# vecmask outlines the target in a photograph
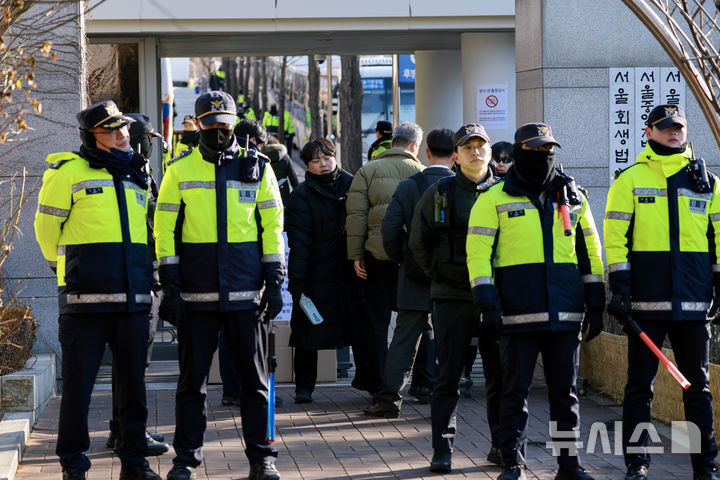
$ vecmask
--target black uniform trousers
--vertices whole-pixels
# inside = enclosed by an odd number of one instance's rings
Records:
[[[228,345],[234,360],[240,387],[240,406],[243,435],[246,447],[245,452],[251,464],[261,463],[265,457],[277,457],[277,451],[267,443],[268,404],[267,361],[267,325],[260,320],[256,310],[221,312],[189,311],[186,319],[177,325],[180,372],[176,394],[176,426],[173,444],[176,454],[173,462],[197,467],[203,460],[202,448],[207,424],[207,412],[206,399],[208,375],[214,353],[218,346],[218,337],[222,326]]]
[[[119,432],[122,440],[118,453],[123,465],[144,465],[147,446],[145,436],[147,413],[145,381],[144,377],[147,347],[148,325],[148,313],[133,313],[61,314],[59,318],[59,338],[62,354],[62,394],[56,451],[63,468],[89,470],[90,462],[84,452],[91,446],[88,431],[88,412],[95,379],[107,343],[112,351],[118,412]]]
[[[429,312],[412,310],[399,309],[396,321],[396,325],[387,355],[384,373],[384,385],[379,396],[379,402],[390,408],[400,409],[403,397],[399,392],[405,387],[412,372],[420,344],[429,322]],[[425,386],[421,379],[417,386]],[[431,377],[430,386],[434,383]],[[430,374],[434,376],[434,371]]]
[[[437,376],[434,387],[431,402],[432,445],[434,450],[444,452],[452,452],[456,433],[456,414],[459,397],[459,380],[463,372],[466,348],[478,325],[479,318],[472,301],[434,299],[432,318],[435,333],[436,349],[438,360]],[[487,419],[493,446],[497,445],[501,386],[501,368],[499,348],[496,336],[480,328],[479,343],[479,350],[482,357],[486,386]]]
[[[713,465],[714,460],[718,452],[714,436],[712,398],[709,386],[709,354],[710,324],[703,321],[653,321],[637,321],[640,327],[658,347],[662,345],[666,335],[669,337],[678,368],[692,385],[683,394],[685,421],[696,424],[700,433],[700,445],[690,443],[692,468],[701,471]],[[653,394],[653,387],[658,367],[658,359],[637,335],[628,335],[628,382],[625,389],[623,408],[623,449],[627,466],[650,465],[650,455],[647,450],[648,432],[645,428],[638,428],[639,437],[633,435],[639,423],[650,423]]]
[[[431,320],[426,325],[419,344],[417,350],[412,370],[411,386],[418,387],[422,387],[432,389],[434,385],[437,367],[434,333]]]
[[[365,265],[368,278],[364,282],[365,293],[368,313],[368,341],[364,344],[353,344],[353,354],[356,365],[356,374],[352,383],[353,387],[374,394],[379,392],[383,386],[383,378],[388,347],[388,331],[392,313],[395,308],[395,295],[397,283],[398,266],[390,261],[381,261],[374,258],[371,254],[367,253],[365,259]]]
[[[526,453],[528,422],[528,396],[538,355],[542,353],[544,372],[547,385],[551,422],[555,422],[555,428],[550,427],[549,432],[558,432],[551,439],[559,449],[558,464],[567,467],[579,466],[577,451],[574,447],[576,440],[574,436],[579,434],[579,403],[576,391],[576,382],[579,363],[581,331],[569,331],[553,332],[547,331],[506,334],[500,336],[500,349],[503,367],[502,376],[503,387],[500,411],[500,448],[505,466],[526,464]],[[571,444],[573,448],[559,448]]]

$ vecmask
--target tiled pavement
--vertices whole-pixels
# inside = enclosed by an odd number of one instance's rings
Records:
[[[474,387],[472,399],[462,399],[459,407],[458,434],[453,461],[453,473],[443,476],[430,473],[427,469],[432,452],[430,440],[429,406],[406,401],[399,419],[370,419],[360,411],[369,404],[368,396],[346,385],[318,386],[311,404],[297,405],[292,402],[293,386],[278,386],[285,405],[277,410],[277,448],[279,452],[278,467],[284,479],[385,479],[456,478],[495,479],[501,470],[485,461],[490,444],[485,412],[483,387]],[[205,461],[198,470],[198,478],[223,480],[247,478],[248,465],[244,454],[239,412],[238,408],[221,406],[219,387],[210,387],[208,397],[208,430],[204,449]],[[17,480],[60,478],[60,468],[54,453],[59,402],[57,397],[48,406],[36,424],[17,474]],[[528,479],[554,479],[555,462],[545,444],[548,438],[548,408],[545,388],[532,389],[529,408],[531,416],[528,455]],[[111,393],[101,390],[94,392],[90,412],[91,448],[88,454],[93,464],[89,479],[118,479],[120,467],[119,459],[105,448]],[[174,391],[160,385],[151,385],[148,395],[150,431],[161,432],[172,442],[174,418]],[[612,422],[620,419],[619,409],[601,397],[593,395],[582,399],[581,412],[583,422],[581,439],[586,447],[591,422]],[[596,479],[622,479],[624,472],[622,458],[609,453],[603,454],[598,440],[595,454],[582,454],[583,464]],[[653,480],[684,478],[693,478],[687,455],[655,455],[650,472]],[[172,451],[162,456],[150,458],[151,466],[163,476],[171,469]],[[614,435],[610,427],[610,447],[614,448]]]

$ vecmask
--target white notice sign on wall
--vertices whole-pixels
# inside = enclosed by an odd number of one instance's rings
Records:
[[[482,85],[478,86],[477,95],[477,121],[487,129],[508,129],[508,89],[507,84],[498,84],[496,85]]]

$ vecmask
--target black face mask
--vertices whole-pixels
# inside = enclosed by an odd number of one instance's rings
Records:
[[[551,180],[554,172],[555,152],[526,150],[517,145],[514,149],[513,156],[515,162],[513,167],[519,172],[524,180],[534,189],[539,190],[547,181]]]
[[[200,142],[210,149],[219,152],[221,152],[228,148],[232,143],[233,137],[233,129],[215,128],[204,130],[200,130],[199,134],[200,136]]]
[[[197,146],[199,142],[200,136],[198,131],[184,131],[181,137],[180,142],[186,145],[191,146]]]
[[[649,138],[648,142],[652,150],[657,154],[662,156],[666,156],[676,154],[683,153],[687,146],[687,142],[678,147],[669,147],[661,144]]]
[[[145,158],[149,158],[151,155],[153,146],[150,138],[146,135],[141,135],[143,136],[131,138],[131,145],[137,152],[142,154]],[[139,145],[139,151],[137,149]]]

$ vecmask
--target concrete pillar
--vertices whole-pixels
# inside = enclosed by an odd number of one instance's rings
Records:
[[[153,125],[157,131],[162,131],[162,111],[160,94],[161,90],[161,79],[160,60],[158,52],[157,43],[154,37],[146,37],[138,41],[138,69],[140,93],[139,107],[141,112],[149,116]],[[153,171],[158,172],[156,175],[156,181],[160,181],[159,177],[162,170],[161,166],[162,162],[162,148],[154,148],[153,153]]]
[[[503,106],[502,95],[496,95],[500,101],[495,108],[500,109],[505,108],[507,121],[505,128],[492,128],[489,124],[485,126],[492,143],[503,140],[512,142],[513,136],[516,129],[516,111],[515,42],[515,34],[511,32],[494,32],[490,33],[462,33],[461,38],[462,80],[463,94],[463,122],[484,122],[478,118],[478,87],[488,85],[495,85],[506,86],[507,96],[507,102]]]
[[[463,109],[461,63],[461,56],[459,51],[415,51],[416,78],[415,83],[416,121],[422,128],[425,136],[433,129],[440,127],[445,127],[455,131],[463,122],[462,113]],[[422,162],[427,163],[425,152],[426,145],[424,140],[419,155]]]

